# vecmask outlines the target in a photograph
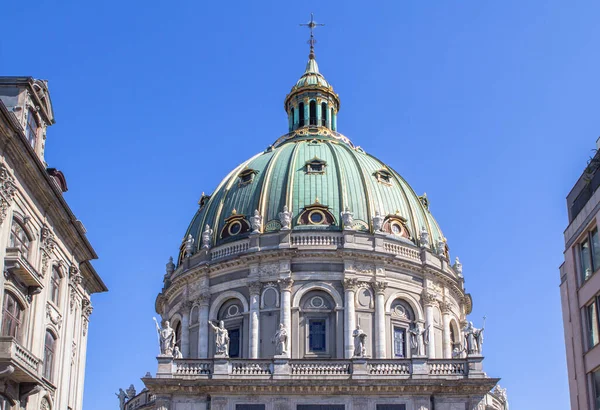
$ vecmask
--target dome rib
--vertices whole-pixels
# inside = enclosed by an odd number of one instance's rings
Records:
[[[269,221],[269,217],[267,213],[267,201],[264,199],[269,196],[271,189],[270,183],[273,169],[280,155],[282,154],[283,150],[279,149],[272,155],[267,165],[261,191],[262,191],[259,197],[259,202],[257,208],[262,216],[265,223]]]
[[[334,160],[335,166],[337,170],[337,174],[338,192],[340,192],[339,198],[339,208],[340,212],[343,212],[345,208],[346,196],[346,192],[344,180],[344,169],[340,166],[339,159],[330,141],[325,141],[324,143],[328,148],[331,153],[331,155]],[[340,226],[343,230],[343,225],[341,221],[341,215],[339,215],[338,221]]]

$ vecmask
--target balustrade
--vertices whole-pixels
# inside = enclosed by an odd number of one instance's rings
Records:
[[[370,375],[384,375],[386,376],[403,375],[409,376],[411,373],[411,360],[378,360],[374,361],[368,361],[368,371]]]
[[[234,375],[269,375],[272,373],[271,368],[271,360],[237,360],[232,362],[232,366],[231,373]]]
[[[351,373],[351,365],[350,361],[292,361],[290,365],[292,375],[346,375]]]
[[[213,360],[199,360],[177,359],[174,364],[175,364],[174,373],[177,376],[189,376],[204,375],[208,375],[212,374]]]
[[[211,254],[211,260],[219,259],[234,255],[240,253],[248,251],[249,247],[249,243],[248,239],[243,241],[240,241],[225,245],[220,246],[212,249]]]
[[[332,246],[341,247],[343,244],[343,238],[340,233],[316,232],[300,232],[292,234],[291,242],[292,246]]]
[[[429,370],[429,374],[433,376],[462,376],[466,375],[466,371],[467,367],[465,362],[462,360],[431,360],[428,362]]]

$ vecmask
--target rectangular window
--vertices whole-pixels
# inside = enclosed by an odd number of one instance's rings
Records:
[[[236,410],[265,410],[265,405],[263,404],[236,404]]]
[[[406,410],[406,404],[377,404],[376,406],[376,410]]]
[[[316,404],[300,405],[301,404],[297,405],[297,410],[345,410],[345,405],[338,405],[332,404],[334,405],[320,404]]]
[[[323,318],[318,320],[309,320],[309,350],[312,352],[326,352],[326,322]]]
[[[600,410],[600,369],[597,370],[593,372],[592,373],[592,381],[594,393],[594,409],[599,410]]]
[[[589,242],[586,238],[580,245],[580,252],[581,264],[582,274],[583,280],[587,280],[592,274],[591,262],[590,253],[591,255]]]
[[[596,227],[590,234],[590,239],[592,251],[592,269],[594,272],[600,268],[600,236]]]
[[[587,310],[588,344],[588,349],[594,347],[599,341],[598,317],[597,313],[596,302],[591,303],[593,304],[587,306]]]
[[[228,330],[229,338],[230,339],[229,346],[229,356],[232,358],[239,358],[240,356],[240,330],[241,329],[238,328],[234,329]]]
[[[406,334],[405,329],[398,327],[394,327],[393,340],[394,352],[394,356],[401,358],[406,357],[405,351],[406,339]]]
[[[586,280],[596,271],[600,268],[600,235],[597,228],[595,228],[587,233],[586,237],[579,245],[579,253],[581,268],[581,273],[582,281]]]

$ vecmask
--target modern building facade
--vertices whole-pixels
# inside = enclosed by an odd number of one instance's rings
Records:
[[[284,108],[288,116],[288,131],[265,150],[236,167],[210,195],[202,195],[198,210],[183,237],[178,257],[167,264],[163,288],[156,300],[156,310],[163,319],[160,325],[161,348],[156,375],[142,378],[154,397],[154,409],[167,410],[354,410],[441,410],[508,409],[506,394],[482,369],[481,330],[472,327],[466,319],[472,308],[472,298],[465,290],[461,262],[451,263],[447,241],[430,211],[427,196],[418,196],[397,172],[338,132],[339,96],[318,69],[312,42],[306,70],[285,98]]]
[[[569,224],[564,233],[565,245],[564,262],[560,268],[560,287],[564,327],[571,404],[571,408],[583,410],[600,409],[600,335],[599,331],[600,275],[596,273],[600,268],[600,240],[598,229],[600,217],[600,152],[597,150],[568,196],[567,201]]]
[[[73,214],[63,197],[68,185],[62,172],[47,166],[44,157],[47,128],[54,123],[54,114],[46,82],[28,77],[0,77],[0,262],[3,274],[0,278],[0,304],[2,308],[2,320],[0,326],[0,409],[82,409],[82,400],[88,326],[92,307],[89,295],[107,290],[90,262],[98,256],[86,238],[84,226]]]

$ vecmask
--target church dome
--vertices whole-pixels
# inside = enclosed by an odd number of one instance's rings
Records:
[[[261,233],[277,232],[283,227],[279,217],[286,207],[292,213],[291,230],[296,231],[327,230],[339,231],[343,229],[342,212],[350,212],[353,218],[351,229],[366,232],[375,232],[374,218],[383,218],[381,230],[398,240],[417,245],[421,230],[426,229],[432,248],[444,239],[439,227],[429,210],[426,196],[418,196],[401,175],[385,163],[352,144],[350,140],[341,134],[322,126],[306,126],[293,131],[281,137],[271,146],[236,167],[220,183],[212,195],[202,195],[200,206],[184,237],[184,242],[191,235],[194,240],[196,251],[201,245],[201,236],[207,225],[212,230],[210,246],[216,246],[248,237],[252,231],[252,218],[257,212],[262,221]],[[186,247],[182,244],[181,252]]]

